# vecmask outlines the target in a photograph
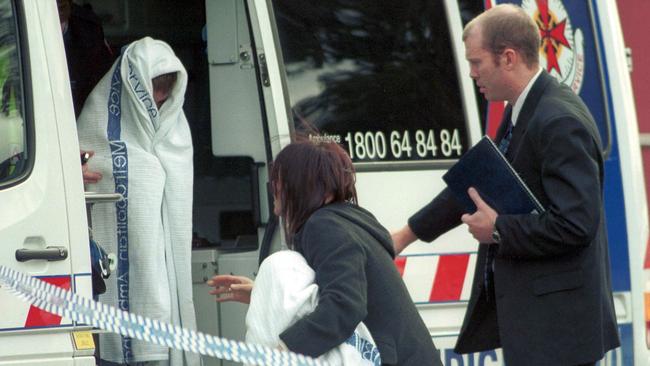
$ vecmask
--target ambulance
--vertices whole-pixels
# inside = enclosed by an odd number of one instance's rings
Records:
[[[204,282],[218,272],[254,277],[260,262],[270,253],[284,248],[284,235],[277,217],[273,216],[268,185],[269,163],[306,120],[330,139],[343,144],[355,163],[360,204],[374,213],[390,231],[403,227],[408,217],[444,188],[443,173],[484,134],[494,135],[504,105],[485,102],[470,79],[461,36],[463,25],[483,10],[503,1],[463,0],[344,1],[340,0],[75,0],[80,6],[90,6],[103,22],[106,39],[116,53],[127,43],[148,35],[169,42],[189,72],[185,109],[194,141],[193,288],[199,331],[232,339],[244,339],[246,306],[230,303],[216,304]],[[95,205],[114,204],[115,192],[85,192],[81,178],[78,142],[62,37],[55,0],[0,0],[0,80],[1,86],[0,135],[0,263],[88,298],[92,290],[87,212]],[[637,127],[624,43],[614,0],[514,0],[536,21],[542,36],[540,55],[543,67],[582,97],[595,117],[602,137],[606,164],[605,199],[615,304],[622,346],[608,353],[599,365],[650,365],[650,261],[648,220]],[[501,350],[459,355],[453,352],[469,297],[478,245],[462,226],[430,243],[415,242],[395,262],[446,366],[495,366],[504,364]],[[0,365],[95,365],[91,327],[47,313],[0,289]],[[206,357],[203,365],[230,365],[234,363]]]

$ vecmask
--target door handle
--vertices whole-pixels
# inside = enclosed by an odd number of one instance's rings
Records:
[[[15,257],[17,261],[22,262],[33,260],[59,261],[67,259],[68,255],[68,250],[64,247],[55,246],[51,246],[44,249],[18,249],[15,253]]]

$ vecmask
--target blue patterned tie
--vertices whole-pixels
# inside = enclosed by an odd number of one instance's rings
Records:
[[[512,133],[514,126],[511,121],[508,121],[508,126],[500,142],[499,143],[498,147],[502,154],[504,155],[507,153],[510,142],[512,137]]]
[[[493,285],[493,265],[495,253],[495,244],[489,244],[487,250],[484,272],[484,281],[486,297],[489,301],[490,286]],[[512,137],[512,133],[514,126],[510,119],[511,113],[511,109],[508,109],[504,114],[504,119],[502,123],[508,123],[507,128],[500,141],[498,147],[502,154],[505,155],[508,149]]]

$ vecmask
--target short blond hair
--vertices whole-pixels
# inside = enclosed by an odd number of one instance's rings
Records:
[[[539,64],[539,47],[541,40],[538,27],[533,20],[521,7],[511,4],[500,4],[483,12],[467,24],[463,32],[463,42],[473,31],[480,31],[482,36],[482,47],[491,52],[494,56],[498,56],[507,48],[511,48],[521,54],[527,66],[531,69]]]

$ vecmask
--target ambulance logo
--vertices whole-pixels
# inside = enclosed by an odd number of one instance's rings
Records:
[[[541,40],[540,49],[540,63],[549,73],[568,86],[577,94],[579,93],[584,79],[584,38],[581,29],[573,30],[568,14],[561,0],[522,0],[522,7],[531,17],[539,28]]]

